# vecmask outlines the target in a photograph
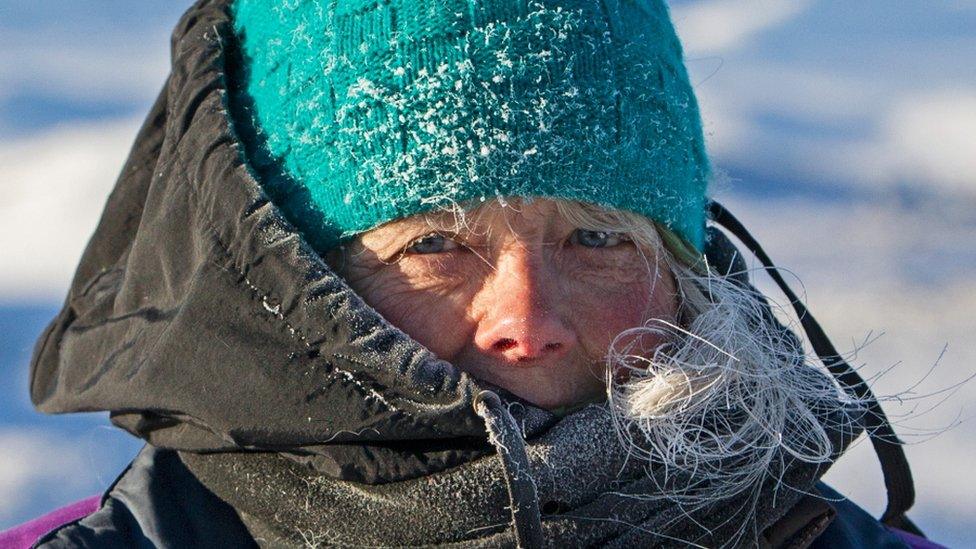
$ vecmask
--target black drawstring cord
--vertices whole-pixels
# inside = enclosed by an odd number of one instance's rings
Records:
[[[769,274],[789,299],[814,350],[827,368],[842,384],[847,391],[852,391],[857,398],[869,406],[863,422],[882,467],[888,502],[887,507],[880,520],[885,524],[921,536],[921,531],[907,518],[906,513],[913,504],[915,495],[911,471],[902,447],[902,443],[895,433],[881,407],[866,382],[838,353],[821,327],[787,284],[769,257],[759,244],[736,218],[718,202],[710,201],[709,214],[711,219],[734,234],[765,266]]]
[[[502,461],[517,546],[521,548],[540,548],[543,544],[541,517],[536,487],[530,472],[524,441],[514,419],[495,392],[483,390],[474,397],[474,407],[477,414],[483,418],[489,435],[489,442],[494,445]]]

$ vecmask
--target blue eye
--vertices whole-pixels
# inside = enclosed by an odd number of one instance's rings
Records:
[[[435,234],[429,234],[416,240],[409,246],[405,249],[408,253],[419,254],[435,254],[453,250],[457,248],[458,244],[452,240],[442,235],[434,233]]]
[[[572,242],[585,247],[594,248],[602,248],[613,247],[630,240],[627,236],[622,233],[603,231],[597,231],[581,229],[576,229],[571,238]]]

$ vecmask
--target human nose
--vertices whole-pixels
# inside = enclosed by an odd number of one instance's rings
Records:
[[[499,259],[486,296],[486,308],[475,334],[475,344],[482,352],[509,363],[521,363],[545,359],[551,360],[561,358],[578,343],[575,333],[560,316],[561,304],[553,273],[548,272],[547,265],[542,258],[528,250],[521,249],[507,254]]]

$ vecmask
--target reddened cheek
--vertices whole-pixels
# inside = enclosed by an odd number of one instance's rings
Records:
[[[671,279],[663,276],[652,279],[653,274],[607,286],[573,285],[572,290],[566,292],[567,300],[571,307],[569,312],[586,354],[596,360],[604,359],[613,340],[624,331],[644,325],[649,319],[660,318],[674,322],[677,301]],[[645,338],[641,345],[645,351],[651,351],[662,342],[654,338]]]
[[[587,248],[580,246],[573,246],[560,251],[553,259],[556,271],[567,291],[585,291],[612,296],[619,294],[631,294],[634,289],[649,286],[651,279],[657,274],[653,258],[647,258],[633,245],[628,243],[609,248]]]
[[[576,317],[579,325],[578,329],[586,340],[598,339],[602,342],[607,342],[621,331],[640,325],[643,320],[644,304],[647,300],[638,294],[624,294],[608,295],[604,294],[600,300],[591,299],[586,303],[577,303],[587,307]]]
[[[406,295],[399,299],[386,299],[375,307],[378,312],[394,325],[400,328],[412,338],[432,351],[440,358],[450,361],[470,340],[472,331],[472,323],[466,320],[463,304],[451,300],[441,299],[418,298],[414,295]]]
[[[463,345],[470,332],[470,323],[465,321],[466,313],[465,285],[453,279],[449,280],[431,277],[412,277],[405,274],[398,264],[387,265],[377,264],[368,268],[348,269],[343,273],[352,289],[389,322],[403,331],[442,358],[449,360]]]
[[[407,255],[389,268],[397,270],[398,279],[418,291],[434,292],[438,295],[469,294],[475,291],[480,281],[490,272],[491,268],[482,258],[470,251],[451,252],[451,253],[421,255]]]

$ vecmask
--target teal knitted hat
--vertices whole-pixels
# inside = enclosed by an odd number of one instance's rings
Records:
[[[238,0],[232,7],[243,67],[234,88],[245,100],[255,137],[285,177],[264,182],[267,190],[286,214],[318,248],[326,248],[385,222],[451,204],[466,204],[500,196],[535,196],[572,199],[640,213],[667,226],[699,250],[703,249],[705,188],[709,171],[698,108],[682,59],[682,50],[662,0]]]

